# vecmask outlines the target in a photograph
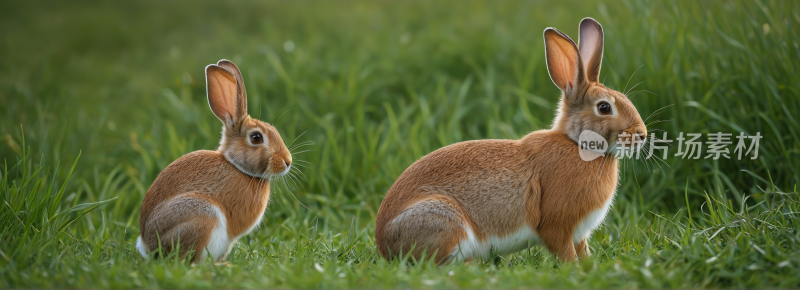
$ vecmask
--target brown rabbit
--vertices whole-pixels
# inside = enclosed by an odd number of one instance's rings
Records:
[[[626,133],[644,140],[648,131],[635,107],[625,95],[602,85],[598,80],[603,52],[603,34],[601,25],[592,18],[584,18],[580,24],[580,46],[576,45],[568,36],[553,28],[547,28],[544,32],[547,66],[551,79],[562,92],[558,112],[551,129],[535,131],[518,140],[482,140],[461,142],[437,150],[420,159],[404,171],[387,193],[378,211],[375,234],[378,250],[383,257],[389,259],[410,253],[413,258],[420,259],[424,251],[435,258],[437,263],[490,258],[528,248],[539,241],[563,261],[574,261],[581,255],[590,255],[586,239],[602,223],[612,202],[618,183],[618,165],[616,157],[605,153],[602,158],[586,161],[579,156],[578,138],[584,130],[594,131],[613,144],[637,144],[630,138],[618,138],[619,134]]]
[[[211,110],[224,124],[219,148],[215,151],[202,150],[188,153],[172,163],[161,172],[148,191],[141,207],[140,234],[135,247],[147,258],[149,252],[161,248],[166,253],[171,252],[173,245],[180,245],[180,255],[184,256],[194,250],[193,263],[205,259],[208,253],[214,261],[223,261],[237,240],[252,230],[260,223],[269,200],[271,179],[286,174],[291,168],[292,157],[277,130],[269,124],[252,118],[247,114],[247,98],[241,73],[233,62],[221,59],[217,64],[207,65],[206,70],[207,94]]]

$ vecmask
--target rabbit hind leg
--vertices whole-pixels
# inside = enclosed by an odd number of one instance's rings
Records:
[[[167,252],[172,252],[174,246],[180,245],[180,257],[182,258],[193,252],[192,262],[198,262],[204,260],[209,253],[213,260],[217,261],[226,250],[220,250],[218,244],[220,244],[219,231],[220,227],[218,221],[215,217],[199,216],[187,220],[171,228],[161,237],[162,247]]]
[[[161,246],[165,253],[170,253],[174,245],[180,245],[180,257],[187,255],[190,251],[194,251],[193,262],[202,261],[208,253],[215,262],[222,261],[230,250],[232,243],[228,235],[225,216],[215,202],[204,195],[195,193],[187,193],[175,197],[163,204],[149,219],[148,229],[154,229],[142,236],[147,241],[153,241],[148,246],[157,246],[156,233],[160,235]]]
[[[435,253],[435,262],[441,264],[450,260],[453,251],[461,239],[468,237],[464,225],[462,211],[448,198],[444,196],[434,196],[420,201],[408,207],[389,223],[385,236],[388,249],[394,257],[409,254],[417,260],[423,259],[423,254],[430,258]]]

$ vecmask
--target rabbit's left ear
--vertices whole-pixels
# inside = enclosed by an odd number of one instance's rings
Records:
[[[566,35],[554,28],[550,27],[544,31],[546,61],[549,74],[554,84],[562,90],[565,98],[575,103],[580,103],[583,95],[578,93],[585,87],[587,83],[580,55],[576,44]]]
[[[595,19],[588,17],[583,19],[580,23],[579,48],[581,58],[584,67],[584,71],[589,82],[599,82],[599,76],[603,53],[603,28]]]
[[[242,117],[247,114],[247,96],[245,87],[242,75],[238,67],[231,61],[226,59],[221,59],[223,60],[218,61],[217,65],[225,68],[233,74],[236,81],[237,86],[239,95],[236,101],[236,108],[237,114],[243,114],[237,117]]]
[[[226,59],[221,59],[223,60],[218,61],[217,65],[225,68],[229,70],[234,76],[236,80],[237,86],[241,95],[245,96],[242,98],[243,104],[236,104],[239,106],[243,106],[242,111],[246,113],[247,111],[246,103],[247,97],[245,86],[242,75],[239,68],[231,61]]]
[[[246,99],[240,91],[235,74],[222,66],[211,64],[206,67],[206,80],[209,105],[215,116],[222,121],[226,128],[234,131],[238,130],[238,126],[247,114],[246,111]]]

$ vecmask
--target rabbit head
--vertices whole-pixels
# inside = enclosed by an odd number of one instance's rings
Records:
[[[575,44],[567,35],[554,28],[547,28],[544,32],[547,65],[550,77],[555,84],[563,93],[559,103],[559,108],[553,125],[553,129],[564,133],[577,142],[580,135],[584,130],[590,130],[602,136],[611,144],[617,143],[630,144],[637,139],[643,141],[647,134],[647,129],[636,108],[625,94],[606,87],[598,81],[603,53],[603,33],[602,26],[592,18],[584,18],[580,24],[579,46]],[[619,138],[620,134],[631,137]]]
[[[215,64],[207,65],[206,70],[207,94],[210,107],[212,111],[223,124],[222,137],[218,150],[224,155],[226,159],[242,172],[251,176],[268,179],[286,174],[290,169],[292,161],[292,156],[278,132],[272,125],[250,117],[247,113],[247,98],[244,84],[241,73],[234,63],[224,59]]]

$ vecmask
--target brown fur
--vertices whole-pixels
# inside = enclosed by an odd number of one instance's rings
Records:
[[[376,222],[375,237],[379,253],[388,260],[408,252],[414,245],[413,257],[419,259],[423,249],[430,253],[436,252],[435,260],[442,264],[467,235],[466,229],[470,229],[479,241],[486,241],[488,236],[505,237],[524,227],[532,229],[548,249],[564,261],[573,261],[580,255],[590,255],[585,239],[573,242],[573,233],[577,225],[592,212],[603,207],[613,196],[617,186],[618,166],[616,158],[610,155],[587,162],[581,159],[576,141],[582,130],[593,130],[613,143],[622,131],[646,136],[646,129],[636,109],[624,94],[609,89],[598,82],[600,60],[594,57],[602,57],[602,28],[593,19],[585,19],[580,34],[601,39],[586,39],[586,45],[601,45],[597,47],[582,47],[581,52],[587,51],[589,66],[584,66],[577,46],[565,35],[550,27],[545,32],[548,67],[552,80],[563,92],[553,129],[532,132],[519,140],[484,140],[460,142],[434,151],[411,165],[396,181],[386,195],[379,209]],[[614,116],[598,115],[594,109],[599,101],[614,103]]]
[[[213,229],[222,224],[217,215],[218,210],[223,216],[228,238],[233,242],[253,228],[263,215],[269,200],[269,178],[285,173],[291,163],[291,156],[276,129],[269,124],[253,119],[246,114],[246,96],[240,71],[231,61],[221,60],[218,64],[207,66],[207,76],[209,103],[213,112],[223,123],[223,137],[216,151],[201,150],[189,153],[176,160],[161,172],[149,189],[142,204],[140,219],[141,240],[149,251],[161,248],[167,253],[172,251],[172,245],[180,245],[182,257],[191,250],[201,254],[208,243]],[[256,131],[263,135],[264,144],[251,144],[250,137]],[[226,253],[217,260],[225,260]],[[202,255],[194,255],[195,261]]]

